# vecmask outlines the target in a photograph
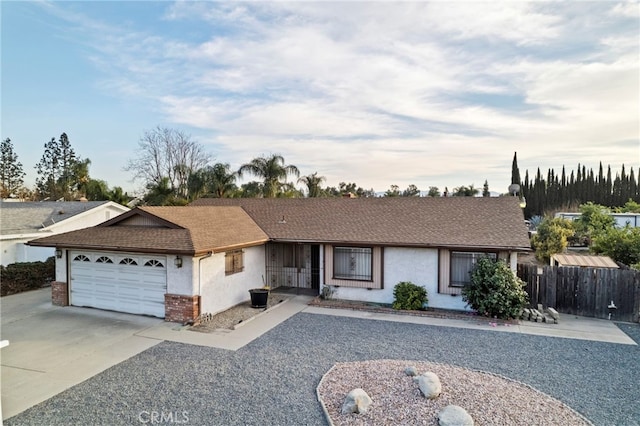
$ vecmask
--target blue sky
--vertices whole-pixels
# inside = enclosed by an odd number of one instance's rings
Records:
[[[489,182],[491,191],[504,192],[509,184],[512,155],[517,150],[522,177],[525,169],[575,169],[579,163],[596,170],[600,161],[618,171],[623,163],[637,172],[640,161],[640,6],[638,2],[320,2],[31,2],[1,2],[2,19],[1,138],[11,138],[32,186],[44,143],[66,131],[77,154],[92,161],[90,175],[131,192],[142,188],[123,167],[135,154],[141,134],[159,125],[183,130],[204,145],[214,158],[235,168],[261,154],[281,153],[304,174],[318,172],[334,187],[342,180],[384,192],[393,183],[402,189],[413,183],[423,190]]]

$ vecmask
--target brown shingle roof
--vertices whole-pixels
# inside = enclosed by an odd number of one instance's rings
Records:
[[[529,250],[530,244],[522,210],[517,199],[510,197],[397,197],[391,198],[361,198],[357,199],[335,198],[279,199],[199,199],[191,206],[241,206],[271,239],[286,241],[306,241],[340,243],[357,243],[412,246],[497,248]]]
[[[198,252],[209,251],[221,251],[235,247],[264,242],[270,239],[242,208],[233,206],[213,209],[206,207],[188,206],[186,207],[141,207],[144,211],[189,230],[194,249]]]
[[[138,251],[156,253],[203,254],[209,251],[219,252],[235,248],[259,244],[267,241],[268,237],[240,207],[229,206],[215,209],[204,207],[144,207],[133,210],[95,227],[38,239],[28,243],[37,246],[55,246],[75,248],[128,251]],[[134,217],[142,217],[146,219],[146,226],[142,226],[137,222],[130,222]]]
[[[446,197],[439,198],[401,197],[352,199],[337,198],[295,199],[201,199],[187,207],[146,207],[135,209],[95,227],[35,240],[30,245],[161,253],[202,254],[211,251],[217,252],[239,247],[259,244],[269,240],[306,242],[462,248],[483,248],[529,250],[529,240],[521,208],[514,197]]]
[[[188,254],[195,252],[190,238],[189,231],[185,229],[151,228],[144,226],[132,226],[122,227],[118,226],[106,227],[97,226],[80,230],[60,234],[29,241],[29,245],[37,246],[56,247],[121,251],[130,251],[152,253],[165,253]]]

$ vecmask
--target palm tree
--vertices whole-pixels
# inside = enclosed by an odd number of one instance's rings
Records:
[[[239,172],[231,172],[230,165],[227,163],[216,163],[211,170],[209,185],[209,190],[217,196],[215,197],[222,198],[226,196],[237,188],[235,183]]]
[[[321,197],[323,193],[322,188],[319,186],[326,180],[324,176],[317,176],[317,172],[315,172],[307,176],[304,176],[298,179],[298,183],[302,183],[306,186],[308,195],[306,195],[310,198],[315,197]]]
[[[144,197],[144,200],[147,205],[156,206],[185,205],[187,204],[187,200],[183,198],[177,197],[175,192],[171,187],[169,178],[163,177],[158,184],[153,183],[147,184],[147,192]]]
[[[274,198],[280,191],[286,180],[289,174],[299,177],[300,173],[297,167],[293,165],[285,165],[283,156],[277,154],[273,154],[269,157],[258,157],[253,159],[250,163],[244,164],[238,169],[238,176],[242,178],[242,174],[248,172],[262,179],[263,185],[263,196],[269,198]]]
[[[187,182],[188,187],[189,199],[194,200],[206,193],[211,194],[218,198],[223,198],[237,189],[235,183],[238,172],[231,172],[229,163],[216,163],[215,165],[202,168],[191,174]]]

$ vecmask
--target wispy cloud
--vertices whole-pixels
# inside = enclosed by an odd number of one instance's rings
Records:
[[[103,87],[125,98],[143,99],[163,113],[165,121],[211,132],[207,141],[222,149],[218,159],[238,164],[266,151],[286,153],[288,161],[320,171],[335,185],[338,179],[365,181],[380,188],[391,183],[428,185],[444,176],[462,176],[450,185],[470,184],[468,170],[474,168],[478,187],[485,178],[500,179],[496,171],[502,163],[507,171],[513,151],[518,151],[519,159],[540,158],[540,152],[553,153],[541,167],[572,165],[579,150],[583,163],[596,163],[606,155],[614,164],[634,157],[628,140],[639,140],[638,3],[516,2],[313,3],[309,2],[228,3],[224,2],[179,2],[166,5],[155,29],[131,24],[123,27],[92,14],[89,6],[79,12],[65,4],[45,4],[48,10],[72,24],[72,32],[93,50],[88,58],[104,72]],[[185,35],[163,31],[163,24],[185,27]],[[603,146],[615,147],[620,154],[604,153]]]

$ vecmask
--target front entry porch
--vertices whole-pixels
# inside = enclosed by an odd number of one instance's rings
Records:
[[[266,248],[266,272],[265,283],[273,290],[294,294],[318,295],[320,286],[320,245],[316,244],[281,243],[267,243]]]

